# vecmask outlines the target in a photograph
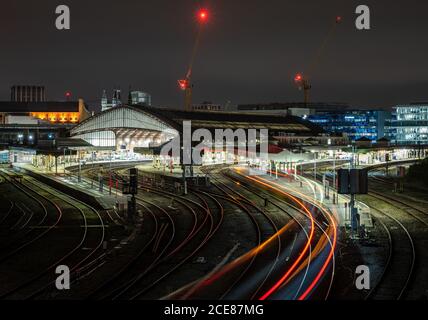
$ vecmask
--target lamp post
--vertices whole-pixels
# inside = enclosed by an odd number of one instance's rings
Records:
[[[81,183],[81,153],[79,149],[78,154],[78,169],[79,167],[78,172],[78,183]]]

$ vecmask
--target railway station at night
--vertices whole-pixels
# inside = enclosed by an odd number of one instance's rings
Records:
[[[45,315],[102,318],[118,307],[118,316],[154,319],[274,319],[280,317],[318,317],[375,316],[403,307],[410,316],[428,300],[428,73],[426,33],[428,26],[426,2],[414,0],[392,5],[370,0],[365,4],[336,0],[326,2],[248,1],[92,1],[80,2],[72,0],[63,5],[44,0],[26,5],[24,1],[3,1],[1,13],[0,87],[0,306],[11,301],[15,318],[24,309],[34,318],[40,306]],[[97,313],[93,316],[78,305],[63,302],[84,302]]]

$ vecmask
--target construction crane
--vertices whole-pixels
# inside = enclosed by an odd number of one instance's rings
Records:
[[[330,40],[334,34],[338,26],[344,19],[340,16],[335,17],[335,23],[329,31],[327,35],[317,53],[310,65],[308,74],[313,75],[315,69],[318,65],[325,50]],[[312,88],[308,75],[301,73],[297,73],[294,79],[294,81],[299,90],[304,91],[304,104],[306,108],[309,104],[310,96],[310,91]]]
[[[199,23],[199,28],[196,39],[194,45],[192,54],[187,73],[185,78],[178,81],[179,89],[183,91],[185,96],[184,99],[184,107],[186,111],[192,111],[192,94],[193,88],[192,77],[193,67],[196,56],[198,50],[203,29],[209,18],[209,11],[206,9],[200,9],[197,14],[197,18]]]
[[[299,89],[304,91],[304,101],[305,107],[307,107],[309,102],[309,93],[312,88],[312,87],[309,81],[302,73],[298,73],[295,77],[295,79],[294,80]]]

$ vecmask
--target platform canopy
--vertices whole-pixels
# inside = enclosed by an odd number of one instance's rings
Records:
[[[87,141],[96,147],[109,147],[120,146],[143,147],[158,146],[170,140],[175,136],[180,135],[185,121],[191,121],[192,130],[201,129],[207,129],[211,131],[217,129],[230,129],[234,130],[241,129],[268,129],[272,135],[276,132],[287,134],[306,135],[317,135],[323,131],[309,122],[293,116],[277,116],[232,112],[189,112],[178,110],[136,106],[120,106],[98,114],[81,123],[71,130],[71,136]]]
[[[178,132],[164,121],[143,110],[127,106],[121,106],[98,114],[88,119],[75,127],[71,131],[72,138],[79,138],[89,142],[96,147],[114,147],[120,145],[129,145],[133,144],[136,147],[140,147],[147,146],[154,143],[160,144],[174,137]]]

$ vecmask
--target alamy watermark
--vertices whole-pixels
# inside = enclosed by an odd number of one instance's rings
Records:
[[[66,290],[70,290],[70,271],[69,267],[65,265],[62,265],[57,267],[55,273],[60,276],[56,277],[55,285],[57,289],[58,290],[62,291]]]
[[[356,8],[355,12],[358,16],[355,23],[357,29],[360,30],[370,30],[371,28],[371,15],[370,8],[366,5],[360,5]]]
[[[371,275],[370,268],[367,266],[363,265],[356,267],[356,273],[355,271],[356,276],[355,285],[357,289],[358,290],[362,291],[363,290],[370,290],[371,288]]]
[[[62,31],[71,29],[71,20],[70,7],[66,5],[57,5],[55,12],[57,16],[55,22],[55,26],[58,30]],[[361,31],[366,30],[371,30],[371,14],[369,6],[365,5],[358,5],[354,13],[358,15],[356,19],[355,24],[356,28]]]
[[[247,129],[249,130],[239,129],[235,130],[229,129],[212,129],[214,130],[202,129],[192,130],[192,121],[184,121],[183,126],[182,135],[177,136],[163,147],[161,151],[161,156],[165,157],[180,158],[182,164],[186,166],[203,164],[204,155],[209,154],[217,154],[223,152],[229,158],[224,161],[234,161],[237,157],[241,157],[247,160],[254,160],[269,162],[269,129]]]
[[[56,7],[55,13],[58,15],[55,22],[55,25],[58,30],[70,30],[71,26],[71,22],[70,9],[67,5],[60,5]]]

